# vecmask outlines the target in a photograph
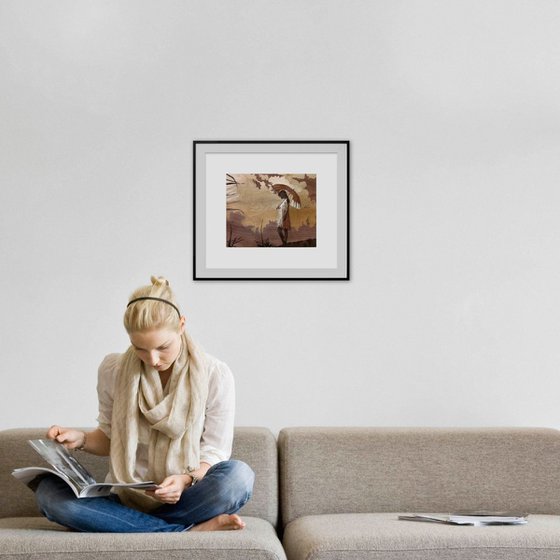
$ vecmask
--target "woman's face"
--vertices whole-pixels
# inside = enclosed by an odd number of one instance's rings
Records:
[[[142,362],[160,372],[168,370],[173,364],[179,355],[181,348],[181,335],[184,329],[184,321],[182,321],[179,331],[165,328],[144,331],[130,332],[129,337],[137,355]]]

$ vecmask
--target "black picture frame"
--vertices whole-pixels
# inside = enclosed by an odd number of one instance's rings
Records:
[[[350,281],[350,140],[194,140],[193,145],[193,280],[201,280],[305,280],[309,281],[326,280]]]

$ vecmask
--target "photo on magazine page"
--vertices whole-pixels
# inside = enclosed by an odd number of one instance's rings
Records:
[[[92,476],[62,444],[53,441],[44,439],[37,440],[30,440],[30,443],[33,447],[53,468],[67,477],[77,486],[81,488],[88,485],[97,483]]]

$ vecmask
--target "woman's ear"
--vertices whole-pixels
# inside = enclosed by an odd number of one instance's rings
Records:
[[[181,315],[180,320],[179,329],[179,333],[182,334],[183,334],[185,330],[186,318],[184,315]]]

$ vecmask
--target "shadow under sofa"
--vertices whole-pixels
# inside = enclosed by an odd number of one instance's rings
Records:
[[[280,499],[283,528],[283,544],[289,560],[560,560],[560,431],[542,428],[469,428],[286,428],[279,433]],[[399,513],[448,513],[473,510],[522,511],[530,514],[528,524],[520,526],[465,527],[398,520]]]
[[[44,437],[47,428],[0,430],[0,484],[2,488],[0,495],[0,560],[125,560],[189,559],[196,560],[285,560],[285,555],[276,532],[278,521],[278,479],[277,442],[271,431],[265,428],[237,427],[235,431],[232,457],[244,461],[251,466],[256,475],[253,497],[239,512],[247,524],[243,531],[226,531],[203,533],[141,533],[129,534],[72,532],[47,520],[38,512],[32,491],[11,476],[12,469],[19,467],[40,465],[42,461],[26,440]],[[108,470],[108,459],[84,453],[79,458],[97,480],[103,480]]]

